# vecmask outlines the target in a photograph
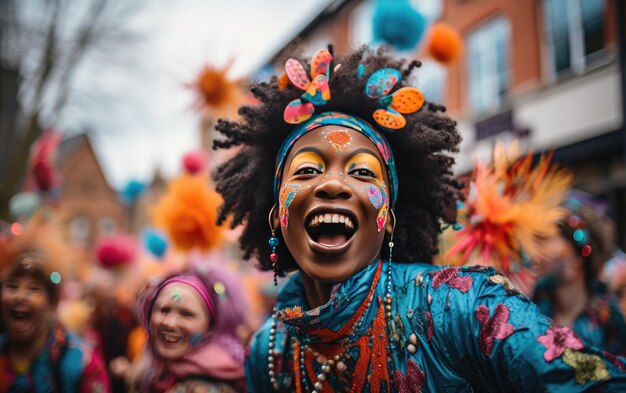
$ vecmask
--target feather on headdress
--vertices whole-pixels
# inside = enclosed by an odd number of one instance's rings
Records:
[[[523,268],[523,254],[533,259],[540,251],[536,240],[555,234],[558,229],[557,224],[566,214],[566,210],[561,206],[571,183],[571,175],[565,170],[552,165],[552,153],[541,156],[537,165],[533,167],[533,155],[520,158],[517,145],[513,144],[507,152],[502,142],[494,147],[492,163],[487,166],[477,162],[469,194],[464,206],[459,212],[459,222],[464,228],[457,233],[458,242],[447,251],[446,256],[460,255],[458,264],[476,263],[493,266],[506,274],[519,274],[522,281],[527,281],[523,276],[528,274]]]

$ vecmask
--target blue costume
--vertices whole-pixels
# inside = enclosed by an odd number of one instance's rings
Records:
[[[606,349],[611,352],[622,355],[626,354],[626,321],[620,310],[617,299],[609,294],[605,286],[597,280],[590,285],[590,298],[587,308],[577,317],[572,326],[575,333],[590,345]],[[533,296],[533,300],[538,306],[541,312],[548,317],[553,317],[553,293],[555,286],[554,277],[550,276],[538,281]]]
[[[370,265],[343,283],[334,285],[329,303],[309,311],[300,273],[295,273],[280,291],[275,316],[266,322],[253,338],[246,373],[251,391],[338,391],[340,386],[352,386],[353,391],[446,392],[544,392],[575,392],[596,389],[605,392],[626,392],[626,359],[587,346],[571,329],[558,326],[539,312],[538,308],[516,289],[506,277],[487,267],[452,267],[380,262]]]

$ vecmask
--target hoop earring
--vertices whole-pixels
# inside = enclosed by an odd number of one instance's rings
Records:
[[[277,248],[280,243],[278,238],[275,235],[275,229],[272,222],[272,215],[274,211],[276,205],[274,204],[270,210],[268,217],[268,221],[270,228],[271,232],[271,236],[268,243],[272,249],[270,255],[270,261],[272,262],[272,266],[274,275],[274,285],[278,286],[277,280],[278,272],[278,263],[279,257],[276,251]]]

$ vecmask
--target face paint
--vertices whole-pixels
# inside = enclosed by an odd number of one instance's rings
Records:
[[[371,184],[366,187],[366,191],[370,202],[371,202],[375,209],[379,209],[382,207],[383,203],[383,197],[381,191],[377,186]]]
[[[375,181],[375,185],[368,185],[367,189],[367,193],[370,201],[376,209],[379,209],[377,217],[377,229],[379,233],[385,226],[387,217],[388,206],[389,202],[387,194],[385,191],[385,183],[383,182]]]
[[[183,302],[183,297],[181,292],[177,289],[173,292],[172,297],[173,301],[177,303],[178,304],[182,304]]]
[[[31,301],[34,306],[38,308],[39,308],[43,305],[44,301],[44,297],[42,293],[35,293],[31,295]]]
[[[344,130],[335,130],[324,134],[324,139],[336,150],[338,154],[341,154],[341,150],[350,144],[352,138],[348,132]]]
[[[300,190],[299,186],[294,183],[287,183],[284,187],[280,195],[279,219],[281,224],[282,228],[287,229],[289,220],[289,208],[294,199],[296,195]]]
[[[203,333],[197,332],[199,333],[195,333],[190,336],[189,342],[191,346],[196,346],[200,344],[204,340],[205,336],[205,334]]]

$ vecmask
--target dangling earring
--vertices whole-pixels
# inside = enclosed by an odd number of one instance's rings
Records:
[[[276,248],[278,247],[279,243],[279,239],[275,235],[275,229],[272,222],[272,215],[276,205],[273,205],[269,213],[268,220],[271,231],[271,236],[268,242],[271,248],[270,261],[272,262],[272,266],[274,274],[274,285],[278,286],[277,282],[278,270],[278,261],[279,259]]]
[[[389,250],[389,261],[388,259],[389,267],[389,271],[391,268],[392,256],[393,246],[394,248],[393,238],[393,234],[395,230],[396,220],[395,214],[392,208],[388,211],[390,211],[393,220],[393,224],[391,233],[389,237],[389,244],[388,242]]]

